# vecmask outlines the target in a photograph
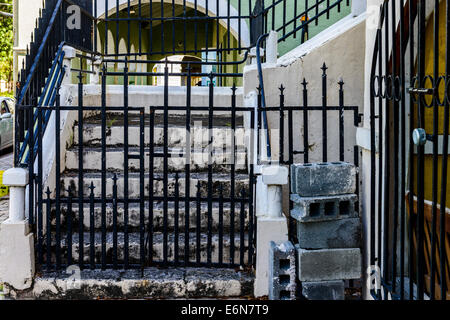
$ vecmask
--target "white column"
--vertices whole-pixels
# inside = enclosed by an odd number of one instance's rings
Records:
[[[17,168],[13,168],[6,171],[3,176],[3,184],[10,187],[10,191],[9,214],[9,218],[10,222],[19,222],[25,220],[25,189],[28,184],[28,173],[25,169]]]
[[[278,55],[278,33],[275,31],[270,31],[269,35],[266,41],[266,63],[269,64],[275,64],[277,63]]]
[[[97,56],[95,59],[95,61],[93,63],[94,73],[90,78],[90,84],[95,85],[101,84],[100,83],[100,77],[101,67],[100,69],[102,62],[101,57]]]
[[[273,241],[278,245],[288,240],[288,228],[286,216],[282,213],[282,186],[287,184],[289,172],[288,168],[275,165],[271,166],[262,166],[262,174],[258,182],[256,197],[257,199],[257,221],[258,225],[257,232],[257,243],[256,247],[257,251],[256,271],[255,288],[254,293],[255,297],[267,296],[269,292],[269,252],[270,242]]]
[[[63,61],[63,66],[65,69],[65,75],[62,84],[71,84],[72,81],[71,74],[72,58],[73,60],[76,56],[76,50],[72,47],[68,46],[64,46],[63,49],[64,53],[65,53]]]
[[[0,225],[0,281],[17,290],[24,290],[30,288],[32,284],[35,271],[34,244],[34,237],[30,230],[28,221],[25,217],[25,190],[28,183],[28,172],[20,168],[12,168],[5,172],[3,178],[3,183],[10,187],[10,205],[9,218]]]

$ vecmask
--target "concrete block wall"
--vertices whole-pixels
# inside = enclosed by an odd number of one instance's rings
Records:
[[[360,279],[362,274],[361,237],[361,223],[358,212],[355,207],[359,197],[354,193],[356,189],[356,177],[357,169],[353,164],[338,162],[340,163],[300,164],[291,166],[291,200],[295,203],[291,215],[297,222],[297,229],[298,243],[296,247],[298,257],[297,274],[302,286],[302,295],[309,300],[345,300],[345,280]]]

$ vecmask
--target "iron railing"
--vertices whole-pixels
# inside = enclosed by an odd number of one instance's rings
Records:
[[[60,270],[77,263],[81,269],[127,269],[160,266],[248,267],[254,264],[254,251],[256,220],[253,215],[253,163],[248,166],[245,158],[237,160],[244,146],[237,143],[235,133],[239,131],[243,134],[242,113],[248,113],[254,125],[255,110],[241,107],[237,104],[236,86],[230,87],[230,100],[228,105],[214,105],[215,88],[212,79],[221,76],[237,77],[236,74],[209,74],[209,106],[200,106],[193,104],[191,78],[200,75],[187,70],[186,106],[169,106],[169,77],[184,74],[170,73],[167,62],[164,72],[164,106],[136,107],[129,105],[129,93],[128,77],[133,75],[128,69],[126,63],[123,73],[123,107],[108,106],[106,98],[106,77],[119,75],[115,72],[108,72],[105,65],[102,72],[102,106],[85,106],[83,100],[83,76],[80,70],[78,88],[79,98],[77,106],[61,106],[58,92],[53,106],[42,106],[40,110],[54,112],[55,118],[56,154],[60,153],[60,118],[63,111],[78,112],[78,120],[74,126],[78,132],[71,150],[77,154],[76,164],[68,165],[66,160],[66,170],[62,171],[61,158],[55,157],[55,180],[43,182],[43,149],[39,147],[37,153],[37,170],[31,188],[38,198],[30,208],[29,216],[36,216],[37,239],[36,244],[38,263],[47,270]],[[199,120],[207,122],[208,139],[202,149],[191,148],[190,140],[194,141],[194,127]],[[92,141],[85,141],[87,122],[91,120],[97,116],[101,130],[99,147],[93,149]],[[178,130],[185,131],[187,140],[181,148],[168,147],[174,120]],[[114,125],[123,128],[122,142],[113,146],[108,142],[107,131],[115,130]],[[112,170],[107,163],[111,150],[123,153],[123,165]],[[97,163],[85,158],[96,149],[101,155],[99,174],[94,173]],[[112,115],[124,120],[117,125],[107,124],[107,118]],[[225,140],[216,141],[213,130],[224,131]],[[207,156],[207,162],[195,163],[199,151]],[[36,134],[42,146],[43,127],[39,125]],[[217,160],[217,153],[223,152],[225,146],[227,150],[224,161]],[[139,139],[128,140],[131,132],[139,133]],[[44,189],[45,185],[56,185],[54,190]],[[214,125],[218,123],[223,123],[219,130]],[[184,120],[184,127],[180,127],[180,119]],[[85,116],[86,111],[91,114],[91,118]]]
[[[22,66],[19,76],[19,84],[16,94],[16,104],[20,106],[31,105],[41,106],[54,103],[55,97],[55,87],[61,84],[64,73],[62,62],[64,55],[62,48],[66,43],[73,47],[92,52],[91,28],[93,19],[89,12],[89,6],[83,0],[76,3],[83,8],[80,20],[83,24],[83,30],[70,30],[65,26],[68,15],[67,10],[74,2],[67,0],[46,0],[40,16],[36,23],[36,27],[32,35],[32,39]],[[38,109],[30,109],[20,108],[15,117],[15,166],[28,165],[29,154],[24,158],[27,148],[27,143],[33,146],[33,151],[36,147],[34,141],[29,141],[32,136],[29,132],[36,130]],[[45,121],[44,128],[50,115],[48,111],[44,117]]]
[[[345,104],[345,84],[342,78],[335,86],[338,93],[338,99],[337,104],[330,104],[328,100],[329,84],[327,73],[328,68],[324,62],[322,67],[321,104],[317,105],[310,104],[311,91],[308,87],[308,83],[305,78],[299,85],[302,89],[302,100],[300,105],[294,106],[285,105],[285,95],[286,89],[282,83],[279,88],[279,103],[275,106],[263,106],[263,92],[261,87],[258,88],[258,139],[257,144],[258,164],[278,164],[288,166],[298,163],[331,162],[344,162],[353,163],[358,168],[360,164],[360,150],[356,143],[356,131],[363,119],[358,106],[350,106]],[[259,139],[269,136],[263,120],[264,116],[279,120],[274,128],[270,128],[270,135],[271,139],[266,142]],[[296,220],[289,218],[289,233],[294,242],[296,241]],[[268,147],[270,156],[266,158],[260,156],[265,154],[262,149]],[[360,212],[359,201],[355,205],[355,211]],[[359,183],[355,192],[359,196]],[[359,181],[359,172],[355,180]],[[316,89],[312,94],[317,95]],[[289,209],[293,208],[292,201]]]
[[[244,108],[236,103],[236,85],[242,77],[241,68],[247,59],[251,41],[245,41],[244,26],[259,37],[261,33],[255,27],[283,2],[279,1],[263,11],[254,10],[250,0],[248,14],[243,13],[241,3],[234,17],[228,0],[225,17],[219,5],[216,16],[206,16],[197,11],[189,13],[185,4],[179,14],[166,15],[164,3],[148,5],[148,16],[144,16],[144,1],[137,7],[126,6],[124,10],[115,9],[107,16],[102,16],[100,2],[108,9],[111,0],[93,1],[93,17],[88,10],[83,11],[90,33],[71,41],[61,21],[63,4],[74,4],[70,1],[58,0],[40,44],[29,57],[30,65],[19,95],[16,148],[16,164],[28,165],[30,177],[29,199],[29,220],[36,227],[37,261],[48,270],[60,270],[75,263],[82,268],[100,269],[115,268],[141,268],[151,265],[186,265],[234,267],[251,267],[254,263],[256,221],[253,210],[254,191],[253,147],[246,147],[248,167],[238,168],[235,160],[238,155],[235,138],[236,122],[244,113],[249,115],[251,129],[261,131],[268,126],[254,128],[255,121],[275,111],[280,118],[279,161],[286,166],[298,160],[297,155],[304,154],[303,161],[310,161],[308,133],[311,113],[322,112],[323,125],[324,161],[331,160],[327,155],[329,118],[333,112],[339,116],[340,136],[344,136],[344,113],[352,111],[355,126],[359,121],[358,108],[344,106],[343,82],[340,86],[340,106],[328,106],[326,99],[320,107],[308,106],[306,81],[303,86],[306,99],[301,107],[284,106],[284,89],[281,89],[280,106],[275,108],[261,104],[264,96],[262,85],[257,109]],[[91,55],[102,56],[101,106],[86,106],[83,96],[85,71],[78,70],[78,106],[61,106],[59,88],[65,70],[60,66],[64,55],[61,49],[65,43],[88,52],[80,57],[81,63]],[[175,151],[169,149],[170,116],[176,112],[185,115],[184,127],[189,138],[195,113],[206,115],[208,126],[207,164],[204,179],[190,165],[191,148]],[[214,176],[221,172],[214,163],[211,149],[214,144],[213,127],[220,117],[219,113],[230,115],[232,162],[227,164],[225,183],[217,183]],[[164,79],[164,105],[151,107],[133,106],[128,103],[131,77],[153,78],[159,77]],[[61,111],[77,112],[77,120],[74,131],[78,129],[75,166],[64,171],[61,161]],[[88,114],[100,116],[101,135],[99,139],[100,168],[98,176],[88,165],[84,136]],[[109,125],[106,117],[114,113],[123,119],[123,143],[117,146],[123,155],[123,168],[110,169],[107,162]],[[44,181],[44,159],[43,140],[50,114],[54,115],[55,159],[55,181]],[[186,106],[169,106],[169,77],[180,77],[186,81]],[[209,90],[209,106],[193,106],[191,102],[192,81],[194,77],[205,79]],[[120,78],[123,86],[123,107],[113,107],[106,104],[106,86],[113,78]],[[214,106],[214,79],[222,79],[217,84],[230,85],[230,103],[224,106]],[[161,150],[155,148],[155,121],[160,121],[163,129]],[[306,132],[302,137],[293,124],[297,113],[302,113]],[[148,70],[159,64],[164,66],[164,71],[146,71],[130,70],[132,64],[145,65]],[[219,44],[212,41],[211,30],[220,31],[221,25],[228,27]],[[188,158],[181,173],[171,166],[172,158]],[[130,120],[140,133],[138,141],[129,141]],[[169,61],[168,55],[196,55],[190,61]],[[137,24],[138,40],[132,47],[132,24]],[[185,25],[193,28],[192,48],[186,47],[189,37]],[[304,151],[296,151],[293,141],[305,141]],[[168,46],[153,47],[156,37],[163,43],[170,38]],[[326,14],[325,9],[306,21],[315,21]],[[182,72],[169,71],[168,66],[181,65]],[[161,173],[153,170],[156,163],[162,163]],[[316,7],[306,7],[306,14],[324,2],[316,1]],[[325,65],[323,73],[325,96],[327,80]],[[338,159],[344,158],[345,151],[342,143]],[[177,34],[177,24],[182,24],[184,32]],[[112,53],[107,42],[111,40],[115,41]],[[217,57],[210,61],[209,52],[217,53]],[[206,39],[200,37],[200,27],[205,32]],[[236,56],[240,50],[244,53],[242,60]],[[154,211],[154,204],[161,204],[158,212]],[[183,43],[174,42],[175,36],[179,36]],[[97,53],[97,44],[102,46],[102,53]],[[53,67],[42,63],[53,60]],[[327,10],[338,7],[328,3]],[[87,39],[93,40],[90,45],[83,43]],[[288,31],[280,41],[288,39]],[[159,16],[153,10],[159,6]],[[201,67],[212,67],[207,72]],[[149,144],[144,136],[147,131]],[[59,52],[53,46],[59,44]],[[285,147],[285,136],[289,145]]]

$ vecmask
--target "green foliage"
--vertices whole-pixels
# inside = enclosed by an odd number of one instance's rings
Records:
[[[13,68],[13,18],[1,15],[0,18],[0,79],[8,81],[12,81],[13,75],[12,76]],[[10,13],[12,13],[12,6],[0,5],[0,11]],[[12,0],[0,0],[0,3],[5,3],[12,4]]]

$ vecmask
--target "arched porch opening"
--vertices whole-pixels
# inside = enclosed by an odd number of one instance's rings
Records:
[[[178,55],[194,57],[199,61],[218,62],[222,65],[209,68],[225,73],[236,73],[242,71],[243,66],[227,64],[242,60],[239,51],[249,44],[248,28],[245,19],[237,19],[237,13],[228,1],[219,0],[219,6],[209,4],[207,17],[204,1],[198,0],[196,5],[194,1],[174,1],[175,5],[170,1],[151,3],[140,3],[136,1],[131,1],[128,7],[128,1],[120,1],[118,7],[109,3],[108,18],[104,18],[104,8],[99,10],[100,21],[98,25],[98,47],[105,56],[121,59],[127,58],[134,61],[134,69],[138,72],[151,72],[158,62],[168,57]],[[141,76],[136,78],[133,84],[144,85],[155,85],[156,76]],[[217,81],[217,85],[226,86],[231,85],[236,81],[225,78]],[[110,62],[107,70],[121,71],[120,63],[113,66]],[[121,80],[116,78],[107,80],[109,84],[121,84]],[[230,16],[229,20],[217,18],[216,13],[219,17]]]

